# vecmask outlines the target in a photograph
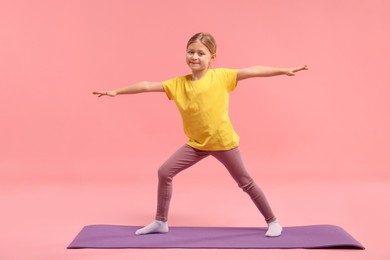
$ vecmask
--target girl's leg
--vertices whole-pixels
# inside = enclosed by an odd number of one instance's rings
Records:
[[[158,185],[158,200],[157,207],[156,220],[167,221],[168,214],[170,202],[172,194],[172,179],[180,172],[186,169],[208,156],[208,153],[203,151],[197,150],[187,145],[184,145],[179,149],[159,168],[158,173],[159,180]]]
[[[266,234],[268,236],[278,236],[282,233],[282,228],[277,221],[267,200],[264,194],[260,188],[256,184],[250,176],[245,167],[240,154],[239,148],[234,148],[234,149],[226,151],[211,152],[211,154],[221,162],[227,169],[242,190],[247,193],[255,204],[258,209],[264,217],[269,226],[269,229]]]
[[[168,232],[168,227],[167,220],[170,202],[172,194],[172,181],[173,177],[183,170],[188,168],[203,159],[209,155],[207,152],[196,150],[186,144],[180,148],[159,168],[158,173],[159,182],[158,183],[158,196],[156,217],[154,222],[147,226],[143,228],[136,231],[136,234],[161,233],[165,233]]]

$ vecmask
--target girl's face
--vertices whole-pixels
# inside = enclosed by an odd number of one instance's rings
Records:
[[[187,65],[188,65],[193,72],[199,72],[207,70],[209,68],[210,64],[215,58],[216,54],[211,54],[207,47],[202,43],[200,41],[196,41],[189,45],[187,49],[186,60]]]

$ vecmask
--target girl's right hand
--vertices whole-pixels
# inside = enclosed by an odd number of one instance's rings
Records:
[[[110,90],[108,91],[97,91],[93,92],[94,95],[98,95],[98,97],[105,96],[115,97],[117,95],[116,91]]]

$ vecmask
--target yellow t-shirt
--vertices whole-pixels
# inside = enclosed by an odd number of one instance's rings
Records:
[[[239,141],[239,137],[233,128],[228,114],[229,104],[229,94],[236,88],[237,82],[237,70],[229,69],[209,69],[201,79],[194,81],[191,80],[191,75],[177,77],[163,82],[161,82],[167,95],[170,100],[174,100],[181,114],[185,133],[190,140],[186,143],[195,149],[212,151],[223,150],[229,150],[238,146]]]

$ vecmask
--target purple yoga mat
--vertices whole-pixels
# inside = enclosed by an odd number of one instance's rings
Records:
[[[271,248],[335,248],[364,249],[364,247],[343,229],[337,226],[331,225],[316,225],[306,226],[284,227],[282,236],[271,238],[264,236],[266,228],[239,227],[170,227],[169,233],[161,234],[135,235],[135,231],[141,227],[114,225],[90,225],[84,227],[68,247],[68,249],[95,248],[217,248],[221,249],[234,248],[252,249]]]

